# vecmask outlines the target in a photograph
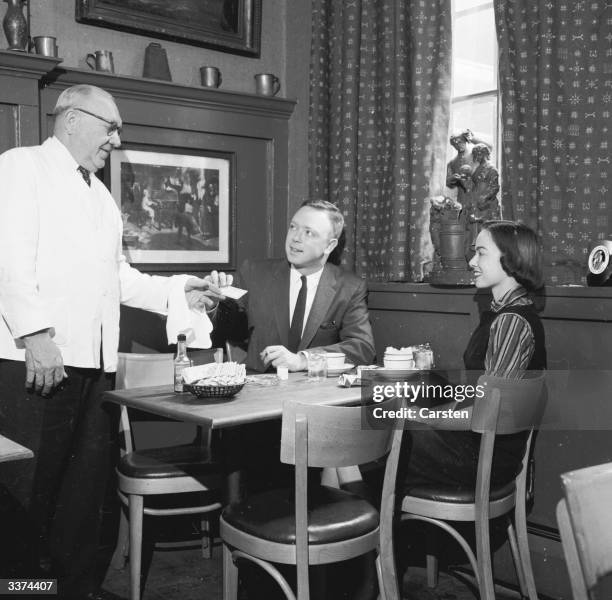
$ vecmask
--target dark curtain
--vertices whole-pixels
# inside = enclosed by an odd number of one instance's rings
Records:
[[[502,179],[504,216],[522,220],[537,229],[542,237],[547,284],[585,284],[586,261],[590,247],[599,240],[610,237],[612,170],[609,144],[612,106],[612,4],[603,0],[497,0],[495,6],[500,53],[499,65],[502,106],[503,140]]]
[[[345,214],[347,241],[342,263],[373,281],[408,280],[419,281],[431,266],[432,249],[428,230],[430,197],[444,192],[445,165],[450,97],[451,33],[450,3],[446,0],[411,1],[405,0],[313,0],[313,24],[310,83],[311,87],[309,157],[311,198],[327,199],[337,204]]]

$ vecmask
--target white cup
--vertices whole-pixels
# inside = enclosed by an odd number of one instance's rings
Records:
[[[401,356],[399,357],[385,356],[383,360],[384,367],[388,369],[409,370],[414,369],[415,363],[414,359],[411,357],[405,357]]]
[[[327,360],[327,368],[330,370],[341,369],[345,365],[346,355],[340,352],[326,352]]]

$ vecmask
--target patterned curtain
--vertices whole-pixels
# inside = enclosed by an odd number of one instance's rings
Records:
[[[311,88],[309,156],[311,198],[327,199],[339,205],[346,219],[347,242],[342,262],[361,275],[375,281],[406,280],[420,281],[430,266],[432,250],[429,234],[429,197],[443,192],[450,103],[451,15],[448,0],[313,0],[313,22],[310,83]]]
[[[604,0],[496,0],[495,8],[500,52],[499,64],[503,123],[503,204],[505,216],[522,220],[537,229],[543,241],[546,278],[549,284],[584,284],[589,249],[596,241],[610,237],[612,167],[609,147],[612,104],[612,3]]]

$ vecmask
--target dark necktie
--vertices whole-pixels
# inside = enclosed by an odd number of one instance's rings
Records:
[[[78,166],[77,169],[88,186],[91,186],[91,182],[90,173],[88,170],[81,166]]]
[[[307,292],[307,285],[306,276],[301,276],[301,287],[297,299],[289,331],[288,348],[293,353],[297,352],[302,335],[303,324],[304,320]]]

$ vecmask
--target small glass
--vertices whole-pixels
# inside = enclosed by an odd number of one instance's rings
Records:
[[[308,361],[308,378],[312,381],[317,381],[325,379],[327,376],[327,357],[325,351],[309,351],[307,355]]]
[[[429,344],[418,346],[414,353],[415,365],[416,370],[429,370],[433,369],[435,365],[434,360],[433,352]]]

